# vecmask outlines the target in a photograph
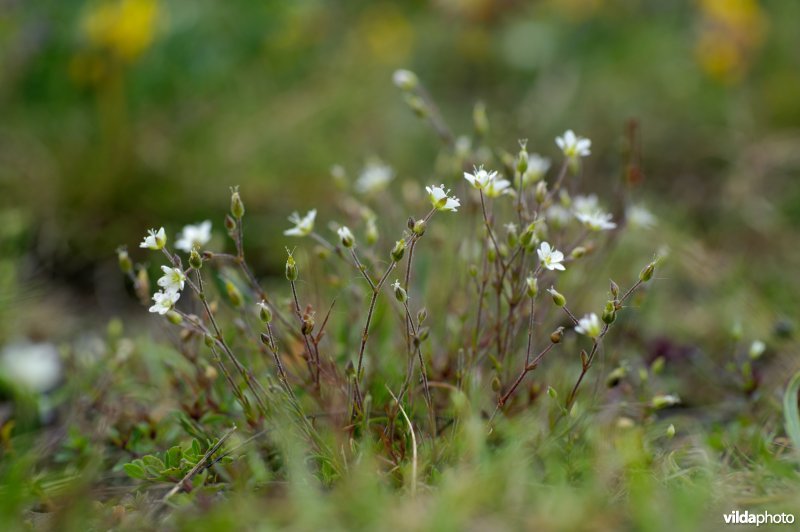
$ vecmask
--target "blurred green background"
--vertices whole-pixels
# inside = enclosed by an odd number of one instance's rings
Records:
[[[492,143],[514,150],[517,138],[529,138],[529,149],[554,157],[553,137],[569,127],[594,140],[586,174],[588,188],[603,193],[622,171],[621,142],[628,119],[638,120],[641,130],[642,197],[692,253],[683,267],[699,284],[722,278],[718,292],[737,294],[742,287],[766,296],[772,306],[766,322],[796,313],[797,288],[787,274],[799,266],[796,232],[800,222],[800,2],[775,0],[622,1],[570,0],[533,2],[478,0],[410,1],[187,2],[171,0],[43,1],[3,0],[0,4],[0,178],[4,333],[41,334],[82,314],[118,312],[126,297],[113,250],[122,242],[134,247],[147,227],[165,225],[173,236],[183,224],[213,218],[218,230],[231,185],[241,185],[251,226],[248,243],[262,272],[276,271],[281,259],[285,218],[293,210],[322,209],[334,187],[329,170],[337,162],[356,175],[368,157],[377,156],[392,165],[403,179],[431,181],[438,147],[434,134],[411,113],[390,80],[395,68],[417,71],[457,134],[471,132],[471,108],[478,99],[487,103]],[[29,307],[38,307],[35,320],[27,316]]]

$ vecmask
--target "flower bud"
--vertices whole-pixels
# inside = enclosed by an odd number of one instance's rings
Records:
[[[676,430],[674,424],[670,424],[667,428],[666,430],[666,434],[667,438],[671,439],[675,436],[676,432]]]
[[[527,295],[531,298],[535,298],[538,293],[538,279],[534,277],[530,276],[526,278],[527,290]]]
[[[524,174],[527,170],[528,166],[528,153],[526,147],[527,143],[527,139],[521,139],[519,142],[521,148],[518,156],[516,169],[520,174]]]
[[[659,374],[663,371],[665,364],[665,358],[662,356],[658,356],[652,363],[650,368],[653,374]]]
[[[302,324],[301,331],[303,335],[309,335],[313,330],[315,326],[315,317],[313,312],[305,312],[302,317]]]
[[[146,302],[150,300],[150,284],[149,275],[146,268],[142,267],[139,267],[134,286],[137,296],[141,301]]]
[[[577,246],[571,251],[570,256],[573,259],[579,259],[585,256],[587,252],[587,251],[586,247],[582,246]]]
[[[474,264],[470,264],[468,270],[469,275],[472,277],[477,277],[478,273],[478,267]]]
[[[394,247],[391,252],[391,257],[394,262],[399,262],[403,258],[406,247],[406,241],[403,239],[397,241]]]
[[[564,307],[566,303],[566,298],[562,294],[557,291],[552,287],[546,290],[551,294],[554,304],[559,307]]]
[[[396,280],[392,287],[394,291],[394,295],[398,302],[404,303],[408,300],[408,296],[406,291],[400,284],[399,280]]]
[[[198,270],[202,268],[203,261],[200,255],[195,248],[190,252],[189,263],[193,269]]]
[[[489,263],[495,262],[497,258],[497,251],[493,245],[490,245],[487,249],[487,258]]]
[[[428,313],[426,308],[422,307],[417,313],[417,324],[421,324],[427,319]]]
[[[233,233],[236,229],[237,225],[235,220],[234,219],[230,214],[226,214],[224,221],[224,225],[229,234],[233,234]]]
[[[237,308],[241,306],[243,302],[241,293],[234,283],[229,280],[225,282],[225,287],[227,295],[232,305]]]
[[[407,104],[415,114],[420,118],[426,118],[428,115],[428,110],[427,106],[424,101],[418,96],[414,94],[410,93],[405,93],[404,98]]]
[[[423,220],[419,220],[415,222],[412,230],[415,235],[422,236],[425,232],[427,227],[427,223]]]
[[[601,318],[603,322],[607,324],[611,324],[615,321],[616,317],[616,309],[614,301],[608,301],[602,314]]]
[[[287,259],[285,267],[285,274],[287,279],[291,282],[297,280],[298,276],[298,272],[295,261],[291,253],[289,253]]]
[[[133,271],[133,265],[131,260],[125,247],[121,247],[117,249],[118,259],[119,266],[121,271],[125,274],[131,274]]]
[[[612,280],[610,280],[610,292],[613,298],[617,300],[619,293],[619,286]]]
[[[766,349],[766,344],[760,340],[756,340],[752,342],[748,351],[748,356],[753,360],[760,358]]]
[[[429,335],[429,328],[427,327],[422,327],[418,330],[418,334],[417,336],[420,342],[422,342],[428,339]]]
[[[238,187],[236,187],[231,189],[231,213],[234,218],[238,220],[242,218],[245,212],[244,206],[238,191]]]
[[[352,248],[354,244],[354,237],[352,233],[348,227],[342,226],[336,231],[339,236],[341,244],[346,248]]]
[[[547,393],[549,397],[553,399],[557,399],[558,398],[558,394],[556,390],[551,386],[548,386]]]
[[[271,343],[269,335],[266,333],[261,333],[260,336],[262,343],[268,347],[271,347]]]
[[[651,407],[655,409],[660,409],[668,407],[673,406],[680,403],[680,398],[676,395],[669,394],[671,395],[658,395],[652,398],[651,403]]]
[[[366,241],[369,246],[374,245],[377,241],[379,237],[379,234],[374,218],[370,218],[367,220],[366,237]]]
[[[582,365],[582,369],[585,370],[589,367],[589,357],[587,352],[583,349],[582,348],[580,355]]]
[[[639,275],[639,279],[643,282],[648,282],[652,278],[656,265],[656,261],[653,261],[644,268]]]
[[[418,78],[414,72],[403,69],[398,69],[393,73],[392,80],[395,86],[405,91],[410,91],[416,88],[419,82]]]
[[[181,315],[173,310],[169,310],[166,314],[168,321],[175,325],[180,325],[183,321],[183,319]]]
[[[551,343],[555,344],[560,343],[563,338],[564,334],[564,328],[559,326],[556,330],[551,333],[550,338]]]
[[[507,242],[510,247],[515,247],[518,241],[518,237],[517,228],[516,224],[511,223],[506,225],[507,233]]]
[[[527,247],[533,240],[535,233],[535,222],[531,222],[525,229],[520,236],[519,239],[520,244],[524,247]]]
[[[259,311],[259,317],[263,323],[268,324],[272,321],[272,311],[263,299],[262,301],[258,303]]]
[[[547,183],[543,180],[537,183],[535,190],[535,198],[538,203],[543,203],[547,195]]]
[[[345,368],[345,375],[349,378],[351,379],[355,377],[355,373],[356,373],[354,364],[353,364],[352,360],[348,360],[348,361]]]
[[[207,347],[211,347],[215,345],[215,341],[214,337],[207,333],[204,337],[204,342]]]

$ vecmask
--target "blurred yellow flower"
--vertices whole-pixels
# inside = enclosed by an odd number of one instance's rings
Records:
[[[764,39],[767,23],[766,17],[757,0],[698,0],[701,14],[701,29],[695,48],[696,57],[703,70],[711,77],[720,81],[731,83],[739,80],[746,72],[752,56]]]
[[[142,52],[148,48],[154,39],[158,10],[157,0],[118,0],[97,4],[84,17],[82,23],[82,29],[91,46],[105,50],[124,62],[134,61]]]

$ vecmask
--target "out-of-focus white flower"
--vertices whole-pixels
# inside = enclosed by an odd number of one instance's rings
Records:
[[[597,314],[591,313],[578,320],[578,324],[575,328],[575,331],[592,338],[596,338],[601,334],[603,326]]]
[[[472,146],[472,141],[468,136],[462,135],[457,138],[455,142],[455,154],[462,159],[467,157],[470,153]]]
[[[572,210],[575,214],[582,213],[592,213],[600,209],[598,198],[595,194],[585,196],[579,195],[572,198],[571,203]]]
[[[154,304],[149,308],[149,312],[163,315],[170,311],[179,299],[181,294],[177,291],[160,291],[155,293],[152,297]]]
[[[195,225],[186,225],[176,239],[175,246],[178,249],[189,253],[195,248],[200,248],[209,242],[211,238],[211,230],[212,224],[210,220],[207,220]]]
[[[484,188],[487,197],[494,198],[498,197],[501,195],[512,195],[516,192],[511,188],[511,184],[508,180],[495,178],[490,180]]]
[[[410,90],[416,87],[418,83],[418,78],[415,73],[404,69],[399,69],[394,71],[392,78],[394,85],[403,90]]]
[[[754,360],[760,358],[763,353],[764,353],[766,349],[766,344],[760,340],[756,340],[751,343],[748,353],[749,357]]]
[[[564,256],[562,252],[555,249],[547,242],[542,242],[537,250],[537,254],[543,266],[549,270],[557,270],[564,271],[565,267],[562,263],[564,259]]]
[[[343,246],[350,249],[354,244],[354,237],[350,229],[346,226],[342,226],[337,229],[337,233]]]
[[[311,209],[304,217],[300,217],[299,213],[294,212],[288,217],[289,221],[296,225],[294,227],[284,231],[284,235],[302,237],[309,235],[313,231],[315,218],[317,213],[316,209]]]
[[[553,204],[545,212],[545,218],[549,224],[558,227],[562,227],[566,225],[571,221],[573,217],[569,210],[562,206],[557,204]]]
[[[613,215],[598,210],[591,213],[586,213],[580,212],[575,214],[576,217],[584,226],[593,231],[597,231],[614,229],[617,224],[611,221]]]
[[[457,212],[457,210],[460,205],[459,199],[453,196],[450,196],[450,190],[445,190],[444,185],[434,186],[426,186],[426,189],[429,195],[430,200],[434,208],[441,211],[446,211]]]
[[[664,408],[680,404],[681,400],[680,397],[674,394],[667,394],[665,395],[660,395],[654,396],[651,400],[651,406],[656,409]]]
[[[485,189],[487,185],[495,179],[497,175],[497,171],[487,171],[481,166],[479,167],[475,167],[472,174],[464,171],[464,178],[475,188],[480,190]]]
[[[531,183],[536,182],[543,178],[546,173],[549,169],[551,165],[550,159],[542,157],[541,155],[534,153],[528,155],[527,169],[523,175],[523,184],[527,185]]]
[[[555,139],[557,145],[568,159],[576,160],[580,157],[585,157],[591,154],[590,150],[591,144],[591,140],[578,136],[571,130],[567,130],[562,136]]]
[[[371,162],[364,168],[356,181],[355,186],[356,191],[363,194],[373,193],[384,189],[394,177],[394,170],[389,166],[379,162]]]
[[[629,226],[637,228],[648,229],[656,225],[657,221],[656,217],[647,209],[643,206],[639,205],[631,205],[626,210],[626,220]]]
[[[161,265],[161,269],[164,275],[158,279],[157,284],[166,292],[178,292],[184,289],[184,285],[186,280],[186,276],[180,268],[175,268]]]
[[[36,343],[22,342],[5,346],[0,357],[0,373],[4,374],[11,382],[37,392],[44,392],[53,388],[58,382],[61,376],[62,366],[60,357],[57,348],[49,343]]]
[[[140,244],[140,248],[145,248],[153,250],[162,250],[166,244],[167,240],[164,228],[162,227],[157,231],[153,229],[148,230],[148,234]]]

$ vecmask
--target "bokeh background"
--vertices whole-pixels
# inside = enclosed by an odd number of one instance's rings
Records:
[[[333,187],[330,166],[340,163],[353,175],[375,155],[393,166],[401,179],[440,181],[433,171],[438,147],[434,134],[411,113],[390,79],[395,68],[417,71],[456,133],[470,133],[472,105],[481,100],[487,105],[493,143],[514,151],[517,138],[528,138],[531,150],[555,156],[554,136],[570,127],[593,140],[593,156],[587,160],[587,188],[604,195],[625,169],[621,142],[632,119],[640,126],[638,158],[643,178],[638,194],[660,219],[659,240],[671,247],[674,260],[651,327],[680,340],[743,321],[751,334],[790,336],[797,317],[800,205],[800,2],[780,0],[568,0],[527,2],[506,0],[227,2],[160,0],[1,0],[0,27],[0,340],[65,339],[81,328],[133,310],[140,314],[117,270],[115,248],[122,242],[134,248],[147,227],[165,225],[173,236],[186,223],[212,218],[219,229],[219,214],[227,208],[229,186],[240,185],[248,208],[250,254],[262,274],[280,272],[287,215],[294,209],[326,208]]]

